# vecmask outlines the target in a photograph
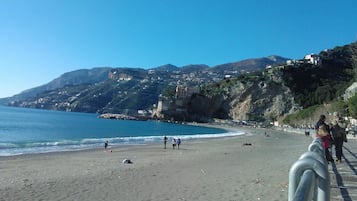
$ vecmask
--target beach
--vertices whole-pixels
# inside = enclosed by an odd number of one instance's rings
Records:
[[[307,149],[312,140],[311,136],[307,138],[303,133],[297,134],[273,130],[238,128],[245,131],[245,135],[213,139],[202,139],[182,142],[180,149],[173,150],[169,139],[167,149],[164,149],[163,143],[157,144],[117,147],[113,148],[71,152],[66,152],[0,157],[0,201],[23,200],[84,200],[88,201],[109,200],[136,201],[151,201],[203,200],[201,201],[218,200],[236,201],[263,200],[275,201],[288,199],[288,176],[290,167]],[[123,159],[130,159],[133,164],[122,164]]]

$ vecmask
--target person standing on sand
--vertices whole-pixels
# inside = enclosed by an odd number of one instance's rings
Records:
[[[108,145],[108,141],[107,140],[104,144],[104,148],[107,149]]]
[[[175,149],[176,143],[176,139],[174,138],[172,138],[172,145],[173,149]]]
[[[164,149],[166,149],[167,141],[168,140],[167,136],[164,136]]]
[[[181,145],[181,139],[179,137],[177,140],[177,147],[179,150],[180,143]]]
[[[334,139],[335,147],[335,151],[337,160],[336,161],[340,163],[342,162],[341,159],[343,154],[342,150],[345,132],[345,130],[347,126],[343,118],[341,117],[340,116],[338,112],[334,112],[333,115],[333,119],[331,127],[332,134]]]

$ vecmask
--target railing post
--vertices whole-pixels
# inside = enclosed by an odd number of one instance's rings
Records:
[[[304,201],[312,199],[316,201],[330,201],[330,176],[328,170],[327,163],[321,139],[317,137],[310,145],[308,149],[309,151],[302,154],[298,161],[293,164],[289,172],[289,190],[288,201]],[[314,176],[311,176],[312,172]]]
[[[313,190],[314,191],[316,181],[316,177],[315,173],[311,170],[305,170],[301,178],[300,184],[297,188],[294,196],[293,201],[310,200],[312,200],[315,195],[312,194],[314,194]]]

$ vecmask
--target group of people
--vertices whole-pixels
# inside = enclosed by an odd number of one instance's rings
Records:
[[[172,148],[175,149],[177,145],[177,149],[179,149],[181,143],[181,139],[179,138],[177,138],[177,139],[173,137],[171,141],[172,141]],[[167,140],[168,142],[168,137],[166,136],[164,136],[164,147],[166,150]]]
[[[334,143],[335,148],[336,162],[341,163],[341,159],[343,154],[342,150],[343,144],[343,142],[347,142],[346,134],[346,130],[345,132],[347,126],[344,120],[339,114],[338,112],[334,112],[333,115],[333,119],[331,123],[327,124],[326,121],[326,117],[325,115],[321,115],[315,127],[317,133],[316,135],[322,139],[322,143],[325,150],[325,156],[327,161],[330,162],[334,162],[334,160],[332,156],[332,154],[329,149]]]
[[[177,149],[179,149],[181,144],[181,140],[182,139],[178,138],[177,139],[173,137],[172,140],[172,147],[174,150],[177,146]],[[166,150],[166,146],[168,141],[168,137],[166,136],[164,136],[164,147]],[[107,141],[105,141],[104,145],[104,149],[107,149],[109,145],[109,142]]]

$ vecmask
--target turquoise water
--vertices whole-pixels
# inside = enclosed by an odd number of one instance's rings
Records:
[[[97,114],[79,113],[20,108],[0,106],[0,156],[4,156],[24,154],[88,149],[102,147],[104,142],[108,140],[111,146],[147,144],[161,141],[163,136],[174,137],[180,137],[183,141],[192,139],[231,136],[243,134],[241,132],[235,133],[230,133],[221,129],[166,123],[155,121],[141,121],[119,120],[99,119]]]

